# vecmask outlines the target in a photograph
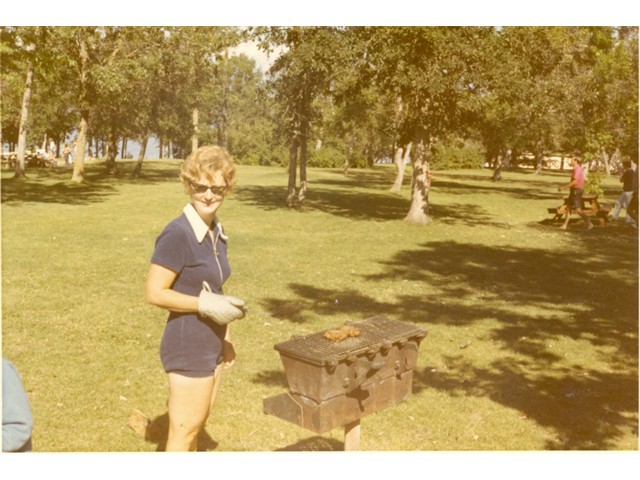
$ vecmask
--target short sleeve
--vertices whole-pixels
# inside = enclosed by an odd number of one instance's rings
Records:
[[[182,270],[185,264],[185,244],[187,240],[184,230],[180,229],[177,222],[171,222],[161,233],[156,240],[154,252],[151,259],[151,263],[160,265],[178,273]]]

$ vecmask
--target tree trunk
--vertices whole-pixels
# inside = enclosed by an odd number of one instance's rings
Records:
[[[122,140],[121,153],[121,159],[126,159],[127,157],[127,138],[125,137],[124,136]]]
[[[603,146],[601,149],[601,153],[605,168],[606,176],[609,177],[610,175],[610,161],[609,163],[610,158],[607,153],[605,148]],[[613,153],[612,156],[610,157],[613,157]]]
[[[507,149],[506,153],[503,159],[503,168],[507,170],[511,170],[512,151],[511,149]]]
[[[404,148],[400,147],[397,147],[394,156],[394,163],[396,167],[396,178],[393,185],[390,189],[391,192],[400,192],[402,185],[405,171],[411,148],[412,144],[408,143]]]
[[[406,164],[403,160],[402,153],[402,146],[400,146],[399,142],[395,142],[393,148],[392,155],[394,163],[396,167],[396,178],[390,190],[392,192],[399,192],[401,189]],[[404,109],[402,97],[399,94],[396,98],[396,102],[394,116],[394,129],[397,129],[401,123],[403,110]]]
[[[80,43],[80,118],[81,116],[78,132],[73,172],[71,181],[78,183],[82,183],[84,179],[84,173],[85,151],[87,140],[87,133],[89,122],[88,93],[88,68],[87,66],[89,58],[85,42],[83,39]]]
[[[27,125],[31,95],[34,70],[33,60],[29,60],[27,66],[27,74],[23,98],[19,128],[18,145],[18,151],[17,160],[15,166],[15,174],[14,178],[21,179],[25,177],[25,155],[27,135]]]
[[[74,169],[71,181],[78,183],[83,182],[84,176],[84,171],[85,151],[87,140],[87,130],[88,122],[86,117],[87,113],[85,112],[81,117],[79,129],[76,144],[76,149],[74,161]]]
[[[109,135],[109,139],[107,147],[107,157],[105,163],[108,172],[112,174],[116,174],[117,172],[116,160],[117,148],[117,137],[115,132],[113,128]]]
[[[344,162],[343,165],[343,174],[348,175],[349,170],[354,148],[354,136],[351,130],[348,135]],[[318,140],[316,143],[316,151],[319,151],[318,144],[322,142]]]
[[[425,225],[431,222],[428,214],[429,208],[429,204],[428,197],[430,186],[429,158],[430,146],[422,134],[416,143],[413,167],[411,202],[410,210],[404,220],[406,223]]]
[[[147,132],[142,139],[140,150],[137,162],[133,172],[133,177],[138,178],[140,175],[145,155],[149,137]]]
[[[536,146],[535,163],[535,174],[540,174],[542,169],[542,156],[543,158],[541,144],[539,141]]]
[[[349,141],[346,148],[346,150],[344,160],[342,167],[344,175],[348,175],[350,166],[350,160],[352,153],[352,147]]]
[[[402,161],[403,159],[403,164],[406,166],[409,162],[410,154],[412,147],[412,143],[410,142],[405,146],[404,150],[403,155]]]
[[[502,174],[503,162],[503,156],[500,154],[498,154],[495,161],[494,166],[494,170],[492,178],[493,181],[499,181],[502,179],[501,172]]]
[[[300,188],[298,194],[298,205],[301,206],[306,198],[307,184],[307,174],[306,170],[308,155],[308,134],[311,126],[305,120],[303,127],[302,137],[300,141]]]
[[[374,162],[375,161],[374,154],[374,149],[370,147],[372,146],[368,144],[365,146],[365,150],[364,154],[367,168],[373,168]]]
[[[194,108],[192,114],[192,126],[191,149],[192,153],[196,151],[198,147],[198,143],[199,121],[199,113],[197,108]]]
[[[218,127],[218,145],[226,149],[228,145],[228,136],[227,132],[228,126],[227,101],[228,93],[226,87],[223,94],[224,96],[222,104],[222,109],[220,117],[220,121]]]
[[[297,165],[298,143],[298,134],[294,132],[290,140],[289,159],[289,168],[288,191],[286,203],[289,208],[295,205],[296,186],[297,174]]]

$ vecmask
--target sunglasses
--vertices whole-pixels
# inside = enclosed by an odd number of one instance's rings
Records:
[[[191,188],[193,189],[195,193],[200,194],[205,194],[210,189],[212,194],[218,197],[222,197],[226,194],[228,187],[227,185],[221,186],[212,185],[212,186],[205,185],[190,181]]]

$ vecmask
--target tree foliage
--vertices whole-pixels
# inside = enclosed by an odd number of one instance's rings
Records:
[[[14,150],[18,142],[22,117],[26,145],[40,145],[48,138],[59,144],[81,136],[73,179],[81,182],[85,147],[90,147],[94,156],[103,155],[112,171],[120,140],[133,139],[144,145],[151,136],[172,147],[173,156],[184,156],[200,142],[224,144],[239,162],[264,165],[279,164],[289,167],[288,204],[301,204],[307,190],[306,165],[349,168],[371,166],[376,159],[411,157],[413,167],[411,219],[425,224],[428,220],[429,171],[433,166],[476,165],[480,154],[490,161],[528,153],[536,155],[540,167],[542,156],[551,152],[581,155],[604,163],[607,171],[613,158],[638,157],[638,27],[250,27],[1,27],[0,46],[1,142]],[[230,49],[251,37],[266,51],[280,51],[265,77],[248,57],[230,54]],[[31,67],[30,109],[24,114],[27,73]],[[142,166],[143,152],[136,171]]]

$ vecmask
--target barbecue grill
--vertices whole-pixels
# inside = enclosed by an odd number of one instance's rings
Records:
[[[345,449],[359,449],[359,427],[361,418],[405,400],[411,393],[413,370],[416,366],[420,342],[426,337],[426,331],[420,327],[381,316],[376,316],[357,323],[346,322],[345,327],[349,334],[344,338],[335,339],[329,335],[337,330],[327,330],[300,337],[294,337],[273,347],[280,353],[290,391],[263,400],[264,412],[320,434],[341,426],[345,427]]]

